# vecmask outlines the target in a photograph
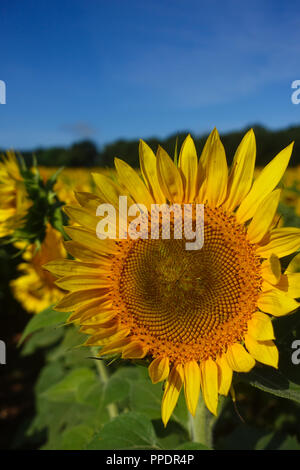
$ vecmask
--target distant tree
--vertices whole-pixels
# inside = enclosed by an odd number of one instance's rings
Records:
[[[114,142],[106,144],[99,150],[93,142],[88,140],[77,142],[72,145],[68,148],[60,147],[53,147],[46,149],[40,148],[32,152],[21,152],[27,161],[32,161],[32,153],[36,155],[39,164],[49,166],[80,166],[87,167],[92,166],[113,167],[115,157],[121,158],[134,167],[139,167],[139,156],[138,152],[139,140],[129,140],[121,139]],[[295,144],[291,162],[291,166],[300,165],[300,126],[293,126],[285,129],[275,130],[270,130],[258,124],[252,124],[243,129],[234,131],[221,135],[222,141],[226,151],[228,163],[231,163],[235,152],[246,131],[252,127],[254,129],[257,145],[257,165],[261,166],[265,165],[282,149],[294,140]],[[180,147],[189,131],[180,131],[169,136],[164,139],[159,139],[156,137],[144,138],[155,153],[160,144],[172,157],[174,154],[176,140],[179,153]],[[193,135],[198,155],[200,156],[208,134],[202,135]]]
[[[85,141],[78,142],[73,144],[68,151],[70,164],[72,166],[83,166],[81,167],[95,166],[97,159],[98,153],[96,145],[92,141],[84,140]]]

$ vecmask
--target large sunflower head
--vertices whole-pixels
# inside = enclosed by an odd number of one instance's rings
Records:
[[[0,161],[0,237],[4,237],[13,233],[16,229],[21,227],[24,222],[24,218],[29,208],[32,204],[27,193],[25,183],[20,171],[16,156],[13,152],[7,152],[7,156],[2,156],[2,161]]]
[[[182,146],[177,165],[160,146],[156,156],[144,142],[140,142],[140,165],[141,175],[123,161],[115,159],[117,182],[101,174],[95,174],[96,194],[77,193],[79,207],[68,206],[65,211],[79,225],[65,229],[71,238],[65,245],[75,260],[54,261],[46,267],[58,277],[57,286],[70,292],[57,304],[57,310],[73,312],[68,320],[76,322],[89,337],[86,344],[100,347],[100,356],[118,354],[127,359],[146,358],[149,362],[149,373],[153,383],[166,381],[162,403],[162,418],[165,426],[171,415],[183,386],[188,409],[194,415],[200,391],[210,411],[216,415],[219,394],[227,395],[231,385],[233,372],[249,372],[257,361],[277,368],[278,351],[275,345],[271,316],[287,315],[299,306],[294,298],[300,297],[299,274],[282,273],[279,259],[296,251],[300,246],[300,228],[276,228],[276,213],[281,192],[276,188],[288,164],[292,150],[292,144],[281,151],[259,174],[253,182],[256,153],[255,138],[252,129],[246,134],[237,150],[229,172],[225,152],[217,131],[213,130],[206,143],[198,162],[194,141],[188,135]],[[185,236],[152,239],[147,231],[144,237],[134,237],[100,240],[96,234],[98,206],[107,202],[115,207],[117,225],[124,222],[124,217],[118,213],[120,196],[127,196],[128,205],[137,204],[150,210],[153,204],[179,205],[190,204],[193,209],[198,204],[204,204],[204,246],[197,250],[187,250]],[[129,216],[126,224],[132,224]]]

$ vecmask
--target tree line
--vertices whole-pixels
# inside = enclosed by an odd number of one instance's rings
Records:
[[[129,140],[121,139],[114,142],[106,144],[99,148],[93,141],[87,140],[76,142],[68,147],[61,147],[39,148],[32,151],[19,152],[24,156],[26,162],[30,164],[34,154],[39,165],[50,166],[92,167],[96,166],[107,167],[114,167],[114,158],[118,157],[126,161],[134,167],[139,167],[138,152],[139,140]],[[300,125],[278,130],[270,130],[260,125],[255,125],[239,130],[221,134],[221,138],[225,148],[228,162],[229,164],[232,160],[233,156],[245,132],[251,127],[254,129],[257,145],[257,165],[262,166],[266,165],[281,149],[288,145],[291,141],[295,141],[295,145],[290,165],[293,166],[300,165]],[[189,131],[185,131],[172,134],[164,139],[159,139],[155,137],[144,139],[155,153],[159,144],[171,155],[174,155],[174,151],[177,143],[178,150]],[[192,135],[199,155],[200,155],[208,134],[204,135]]]

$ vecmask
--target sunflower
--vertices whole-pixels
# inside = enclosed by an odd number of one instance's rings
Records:
[[[66,252],[63,246],[62,235],[56,230],[52,226],[48,225],[46,229],[46,236],[39,249],[33,244],[29,245],[23,254],[24,262],[18,265],[18,270],[23,274],[9,283],[14,296],[22,305],[25,310],[31,313],[38,313],[45,309],[51,305],[57,303],[63,296],[63,291],[55,285],[55,277],[41,267],[45,264],[52,260],[66,257]],[[22,248],[21,244],[16,244],[18,248]]]
[[[253,182],[256,153],[255,137],[252,129],[245,135],[236,152],[229,172],[224,149],[216,129],[210,134],[198,162],[194,141],[189,134],[181,147],[177,166],[160,146],[156,156],[143,140],[139,148],[141,176],[124,161],[115,159],[117,182],[101,174],[93,174],[97,194],[78,193],[77,198],[81,207],[66,206],[66,212],[78,225],[65,229],[72,240],[66,242],[66,248],[75,260],[58,260],[47,265],[47,269],[58,277],[57,286],[70,292],[56,305],[57,311],[72,311],[69,321],[77,323],[89,337],[85,345],[102,346],[98,354],[105,357],[117,354],[126,359],[144,359],[149,361],[149,374],[153,383],[165,381],[162,403],[162,420],[166,425],[176,405],[180,392],[183,387],[188,410],[195,416],[200,391],[207,407],[213,414],[217,414],[219,394],[227,395],[231,387],[233,372],[249,372],[257,362],[278,368],[278,357],[271,317],[285,315],[297,309],[299,303],[294,299],[300,297],[300,274],[282,273],[279,259],[300,249],[300,228],[276,228],[276,212],[281,190],[276,188],[286,169],[292,152],[292,144],[280,152],[259,174]],[[191,251],[185,249],[185,239],[112,239],[100,240],[95,233],[99,217],[95,216],[97,207],[105,201],[118,209],[120,195],[126,195],[130,203],[143,204],[149,209],[152,204],[204,204],[204,245],[202,249]]]
[[[12,234],[14,230],[21,227],[28,210],[32,203],[29,199],[26,190],[24,180],[20,172],[19,166],[15,154],[12,152],[7,152],[7,156],[2,156],[2,160],[0,164],[0,237],[4,237]]]

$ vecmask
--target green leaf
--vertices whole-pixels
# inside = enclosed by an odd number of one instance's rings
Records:
[[[300,385],[293,382],[283,375],[280,370],[276,370],[266,366],[258,367],[246,374],[239,374],[238,380],[249,383],[251,385],[257,388],[270,393],[276,396],[288,399],[300,403]]]
[[[57,450],[80,450],[84,449],[91,439],[94,434],[93,427],[89,426],[85,424],[81,424],[76,426],[66,429],[62,434],[60,439],[61,443]]]
[[[258,441],[266,435],[266,431],[246,424],[240,424],[235,428],[233,432],[229,434],[223,439],[219,446],[220,450],[253,450],[256,448]]]
[[[131,382],[130,399],[130,406],[131,410],[144,413],[148,418],[153,419],[161,419],[161,408],[162,388],[162,384],[153,385],[150,380],[140,380]]]
[[[65,328],[61,328],[65,333],[62,341],[56,347],[51,349],[47,354],[47,360],[52,362],[53,361],[63,360],[66,366],[71,367],[76,367],[81,366],[94,368],[93,360],[88,360],[90,353],[89,348],[85,347],[80,347],[86,340],[87,336],[79,332],[77,326],[69,325]]]
[[[37,413],[33,421],[29,430],[29,435],[36,431],[46,429],[47,431],[47,441],[44,447],[42,448],[55,450],[61,447],[61,436],[64,431],[75,426],[83,424],[94,429],[94,432],[98,431],[109,419],[108,415],[105,408],[100,406],[96,407],[74,402],[65,403],[53,402],[48,401],[44,396],[40,395],[37,401]]]
[[[298,337],[296,333],[295,328],[299,326],[300,312],[278,319],[274,320],[274,327],[276,342],[279,352],[279,362],[278,369],[259,364],[251,371],[246,374],[238,374],[235,379],[240,381],[249,383],[253,386],[279,397],[285,398],[300,403],[300,366],[292,363],[292,355],[295,350],[292,347],[293,340]]]
[[[176,447],[176,450],[210,450],[209,448],[204,445],[200,443],[194,442],[186,442]]]
[[[104,405],[108,405],[108,404],[121,401],[125,399],[129,395],[130,387],[130,382],[126,379],[112,375],[108,381],[105,385],[104,392]]]
[[[32,335],[28,338],[23,347],[21,353],[22,356],[27,356],[33,354],[37,350],[42,348],[46,348],[58,342],[62,337],[64,333],[63,328],[51,329],[53,328],[47,328],[45,329],[39,330],[31,334]]]
[[[43,328],[56,327],[65,323],[67,319],[70,314],[68,313],[55,311],[51,306],[40,313],[35,315],[31,318],[27,324],[19,342],[18,345],[21,345],[25,339],[30,334]]]
[[[98,376],[94,378],[80,383],[76,392],[76,400],[77,402],[85,404],[96,407],[96,408],[100,406],[103,407],[105,406],[103,398],[103,388],[102,383],[98,380]]]
[[[113,376],[131,381],[135,381],[141,378],[141,374],[144,372],[144,368],[139,367],[135,366],[124,366],[122,361],[119,367],[114,373]]]
[[[145,372],[141,367],[140,374],[143,378],[131,382],[130,401],[130,409],[134,411],[142,412],[151,419],[161,419],[161,403],[163,392],[163,384],[159,383],[154,385],[149,378],[147,370]],[[189,417],[183,393],[181,393],[178,400],[177,404],[171,417],[171,419],[180,424],[183,428],[187,430],[189,425]]]
[[[87,447],[88,450],[121,450],[154,449],[158,449],[157,440],[153,426],[150,420],[143,414],[130,412],[120,415],[105,425],[101,431],[93,438]]]
[[[300,450],[300,444],[295,436],[288,436],[284,433],[280,432],[271,433],[266,435],[259,439],[255,447],[255,450]]]
[[[90,386],[92,380],[95,380],[95,372],[88,368],[79,368],[73,370],[59,382],[54,385],[44,392],[44,396],[50,401],[57,402],[67,402],[74,401],[78,392],[79,386],[85,383]]]
[[[165,429],[161,420],[155,420],[153,423],[155,426],[156,433],[158,437],[158,443],[159,447],[163,450],[171,450],[177,448],[181,444],[186,441],[189,437],[185,431],[183,431],[181,427],[172,421],[169,422],[167,427]]]

